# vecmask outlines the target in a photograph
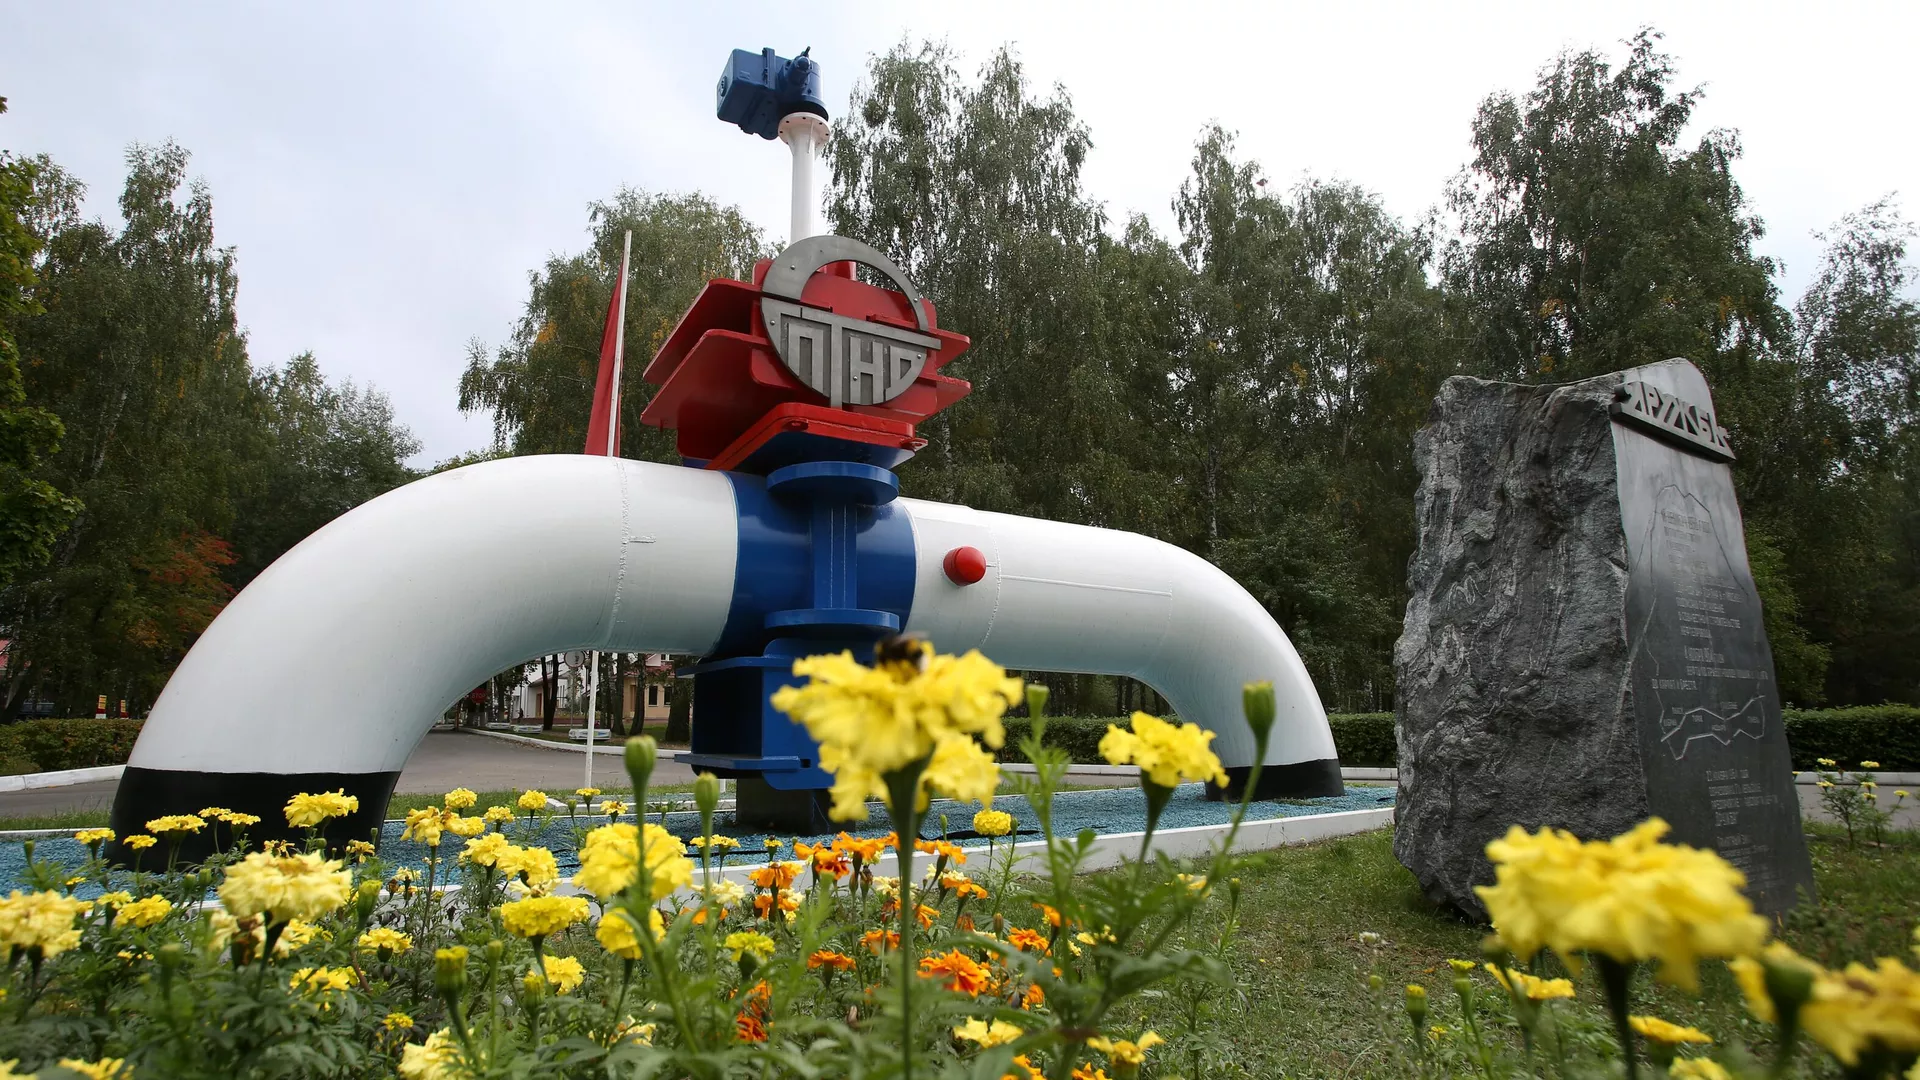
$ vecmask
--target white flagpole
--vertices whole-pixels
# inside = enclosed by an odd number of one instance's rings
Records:
[[[624,326],[628,287],[628,275],[631,247],[631,230],[624,234],[622,259],[618,284],[619,301],[609,407],[606,454],[609,458],[618,456],[618,433],[621,405],[621,382],[624,342]],[[587,731],[583,788],[592,788],[599,651],[595,649],[592,654],[589,682],[589,700],[587,714]],[[620,687],[615,687],[615,710],[619,709]]]

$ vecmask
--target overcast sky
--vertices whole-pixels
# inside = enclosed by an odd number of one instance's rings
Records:
[[[776,239],[787,233],[787,152],[714,120],[712,88],[729,48],[814,49],[831,107],[842,109],[868,55],[904,38],[946,38],[972,70],[999,45],[1012,43],[1036,85],[1064,84],[1095,139],[1085,183],[1116,223],[1139,211],[1170,232],[1169,200],[1186,173],[1197,131],[1212,119],[1239,133],[1240,147],[1282,188],[1305,175],[1350,180],[1380,193],[1392,211],[1411,220],[1431,206],[1466,159],[1470,117],[1493,90],[1525,91],[1556,50],[1596,45],[1621,56],[1620,42],[1645,23],[1663,30],[1684,85],[1705,84],[1698,126],[1738,128],[1746,151],[1735,173],[1770,230],[1760,250],[1783,260],[1789,300],[1807,283],[1820,247],[1809,234],[1889,192],[1920,193],[1920,142],[1912,138],[1920,5],[1599,3],[1127,5],[1021,2],[415,4],[97,3],[0,0],[0,94],[10,98],[0,148],[49,155],[90,185],[89,213],[113,220],[126,145],[174,138],[193,153],[192,172],[211,186],[220,244],[238,247],[241,315],[256,364],[313,350],[326,373],[380,386],[425,446],[419,464],[487,445],[490,420],[458,413],[455,388],[469,338],[500,342],[525,302],[527,271],[585,243],[585,205],[625,184],[656,190],[700,190],[741,208]]]

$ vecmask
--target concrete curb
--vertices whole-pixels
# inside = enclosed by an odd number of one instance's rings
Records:
[[[542,739],[508,733],[468,728],[459,729],[462,733],[507,741],[542,749],[565,752],[587,752],[588,748],[584,743],[579,745],[554,742]],[[624,756],[624,746],[607,746],[596,743],[591,749],[595,755]],[[661,748],[656,753],[657,760],[664,762],[673,760],[671,756],[686,751]]]
[[[80,769],[0,776],[0,792],[53,788],[108,781],[117,781],[123,774],[125,765],[113,765]]]

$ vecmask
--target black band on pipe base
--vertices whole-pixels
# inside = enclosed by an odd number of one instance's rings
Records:
[[[1332,758],[1293,763],[1263,766],[1254,797],[1259,800],[1276,799],[1297,799],[1339,796],[1345,794],[1343,777],[1338,759]],[[1211,801],[1238,800],[1242,797],[1252,766],[1233,766],[1226,768],[1230,783],[1224,788],[1209,783],[1206,794]]]
[[[168,857],[167,839],[139,854],[123,847],[125,837],[146,832],[146,822],[162,815],[197,814],[202,808],[218,807],[259,817],[260,822],[245,829],[249,850],[257,850],[268,840],[290,840],[303,847],[307,830],[289,826],[285,814],[286,802],[296,794],[342,791],[360,801],[355,813],[328,821],[321,831],[336,856],[348,840],[376,840],[399,773],[225,773],[152,769],[127,766],[119,783],[111,815],[111,825],[120,840],[107,847],[107,856],[118,865],[133,866],[136,853],[142,870],[165,869]],[[233,840],[232,826],[209,819],[205,829],[184,837],[174,858],[178,864],[203,862],[214,850],[227,848]]]

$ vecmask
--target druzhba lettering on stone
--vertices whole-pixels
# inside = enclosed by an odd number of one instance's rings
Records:
[[[1731,462],[1734,458],[1726,429],[1718,425],[1712,413],[1669,392],[1640,381],[1629,381],[1618,388],[1615,401],[1610,410],[1614,416],[1660,438],[1681,443],[1683,448],[1697,451],[1715,460]]]

